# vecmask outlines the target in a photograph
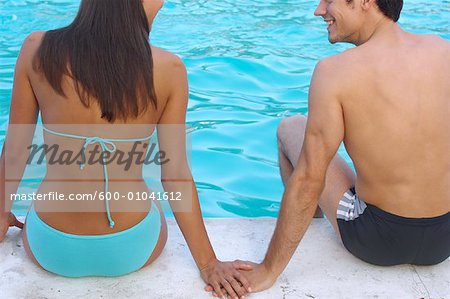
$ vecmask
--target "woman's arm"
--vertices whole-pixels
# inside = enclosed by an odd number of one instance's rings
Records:
[[[32,67],[32,61],[39,39],[33,32],[27,37],[22,46],[15,68],[14,79],[9,118],[9,126],[3,147],[0,162],[0,242],[4,238],[9,226],[15,226],[22,227],[22,223],[18,222],[11,212],[12,203],[10,195],[16,192],[22,178],[29,152],[26,148],[31,144],[39,111],[39,107],[30,83],[29,76]]]
[[[204,280],[214,287],[215,291],[222,297],[226,294],[221,291],[222,287],[234,298],[245,295],[246,291],[240,284],[241,282],[247,289],[247,281],[234,268],[232,263],[222,263],[217,260],[206,231],[202,216],[197,192],[186,157],[186,133],[185,126],[188,97],[188,86],[186,70],[182,61],[177,56],[171,63],[171,89],[170,96],[158,125],[158,136],[160,149],[170,161],[162,166],[162,182],[166,192],[181,192],[181,202],[170,202],[176,219]]]

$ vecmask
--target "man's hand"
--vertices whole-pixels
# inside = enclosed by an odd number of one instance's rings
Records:
[[[267,268],[263,263],[257,264],[252,262],[244,261],[235,261],[234,264],[236,269],[240,271],[242,275],[246,278],[249,284],[248,292],[260,292],[264,290],[268,289],[273,286],[277,279]],[[210,284],[204,289],[207,291],[215,291]],[[246,265],[252,268],[251,270],[245,269],[243,272],[242,265]],[[216,296],[218,295],[217,292],[214,292]]]
[[[216,259],[214,259],[205,269],[201,270],[201,276],[207,285],[205,289],[207,292],[213,291],[215,296],[222,298],[244,298],[245,295],[251,291],[248,280],[238,271],[248,271],[252,270],[252,266],[248,263],[232,262],[222,262]]]
[[[9,212],[11,213],[7,213],[0,216],[0,243],[4,238],[9,228],[14,226],[23,229],[23,223],[22,223],[15,217],[13,213]]]
[[[244,273],[242,273],[247,279],[249,281],[252,292],[260,292],[264,290],[268,289],[273,286],[277,279],[277,277],[270,272],[267,268],[264,263],[258,264],[250,262],[244,262],[252,266],[253,270],[247,271]]]

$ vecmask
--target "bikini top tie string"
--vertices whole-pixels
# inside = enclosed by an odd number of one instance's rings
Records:
[[[82,152],[82,161],[80,165],[80,169],[83,170],[85,166],[86,160],[86,154],[87,148],[89,145],[98,143],[102,149],[102,159],[104,163],[105,161],[103,153],[105,152],[114,153],[117,149],[116,145],[111,141],[107,139],[104,139],[100,137],[86,137]]]
[[[82,151],[82,161],[80,165],[80,170],[83,170],[85,168],[86,160],[86,152],[89,145],[97,144],[98,143],[102,149],[101,158],[102,156],[102,162],[104,177],[104,192],[105,206],[108,220],[111,228],[113,228],[115,224],[111,216],[108,198],[109,182],[109,178],[107,169],[106,165],[105,152],[113,153],[117,150],[117,146],[111,141],[107,139],[104,139],[100,137],[86,137],[84,145]]]
[[[96,137],[83,136],[71,134],[62,133],[51,130],[43,126],[43,130],[47,133],[63,137],[78,139],[84,140],[84,143],[81,154],[82,156],[82,160],[80,166],[80,170],[83,170],[85,168],[86,160],[86,156],[87,146],[95,144],[99,144],[102,149],[102,160],[104,176],[105,188],[105,201],[107,217],[111,228],[113,228],[115,224],[111,216],[108,199],[109,176],[106,165],[105,152],[114,153],[117,149],[117,148],[114,142],[140,142],[147,141],[151,139],[152,135],[145,137],[141,138],[127,139],[107,139],[95,136]]]

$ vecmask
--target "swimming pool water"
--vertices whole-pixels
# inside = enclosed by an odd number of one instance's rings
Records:
[[[192,158],[193,174],[198,188],[204,217],[243,217],[276,216],[283,190],[277,167],[276,128],[282,118],[299,113],[307,113],[307,93],[313,69],[319,59],[347,49],[349,45],[330,45],[327,40],[325,23],[312,15],[318,0],[180,0],[167,2],[154,23],[151,42],[182,57],[188,69],[190,88],[190,99],[187,122],[193,127],[192,138]],[[79,0],[0,0],[0,145],[3,144],[8,117],[13,78],[14,66],[23,40],[31,31],[52,29],[66,25],[72,21],[78,8]],[[424,0],[405,0],[404,8],[400,22],[403,28],[418,33],[434,33],[450,40],[450,1]],[[346,155],[342,147],[340,153]]]

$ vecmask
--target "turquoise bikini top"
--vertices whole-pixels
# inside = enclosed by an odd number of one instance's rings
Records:
[[[153,134],[149,136],[143,138],[125,139],[108,139],[95,136],[95,137],[84,136],[62,133],[51,130],[43,126],[43,130],[50,134],[63,137],[78,139],[84,140],[85,142],[82,151],[82,161],[80,165],[80,169],[83,170],[85,166],[86,160],[86,150],[89,145],[94,144],[99,144],[101,147],[103,152],[107,151],[111,153],[115,152],[117,148],[114,142],[134,142],[145,141],[150,140]],[[105,157],[102,153],[103,168],[105,185],[105,196],[107,196],[108,188],[108,181],[109,181],[107,168],[106,165]],[[105,200],[106,206],[106,211],[110,226],[112,228],[114,227],[115,223],[111,217],[110,211],[109,204],[108,200]]]

